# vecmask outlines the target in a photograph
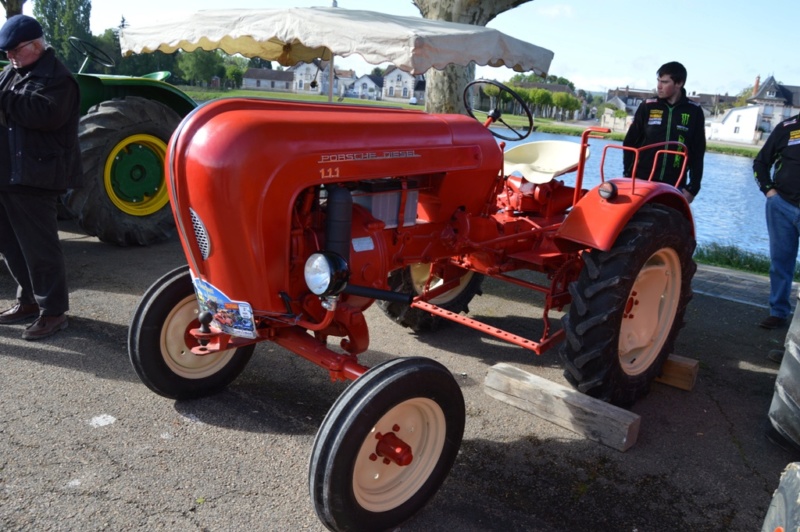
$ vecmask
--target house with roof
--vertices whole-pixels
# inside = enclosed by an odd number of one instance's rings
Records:
[[[344,70],[336,69],[336,78],[338,81],[338,91],[337,93],[341,98],[342,96],[353,97],[353,85],[358,77],[354,70]]]
[[[380,100],[382,95],[382,91],[384,80],[383,76],[363,75],[354,82],[353,89],[354,97],[361,99],[374,100]]]
[[[656,97],[653,90],[632,89],[627,86],[623,88],[618,88],[607,91],[606,100],[608,102],[614,100],[615,105],[620,109],[624,109],[629,114],[634,114],[639,105],[646,99]]]
[[[249,68],[244,74],[243,79],[242,88],[253,90],[261,90],[277,92],[293,92],[294,78],[293,73],[287,71],[257,68]]]
[[[330,73],[329,69],[331,64],[330,61],[325,61],[317,59],[310,63],[299,63],[286,70],[294,75],[294,92],[298,94],[316,94],[325,95],[329,94]],[[333,94],[339,94],[338,80],[334,74],[334,79]]]
[[[780,122],[800,113],[800,86],[785,85],[777,82],[771,74],[762,84],[759,76],[756,77],[752,97],[747,99],[747,103],[759,107],[759,119],[757,127],[767,134],[771,132]]]
[[[415,76],[399,69],[394,66],[390,66],[384,73],[383,80],[382,95],[382,99],[388,101],[404,102],[414,101],[418,103],[424,102],[425,82],[424,75]]]
[[[740,107],[728,109],[724,114],[720,120],[710,121],[706,121],[706,135],[707,139],[748,144],[756,144],[761,137],[761,133],[757,130],[759,122],[760,112],[760,107],[753,105]]]

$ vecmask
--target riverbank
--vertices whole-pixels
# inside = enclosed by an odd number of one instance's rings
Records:
[[[558,122],[545,119],[536,119],[536,130],[543,133],[557,134],[575,136],[580,136],[588,127],[599,126],[599,123],[591,121]],[[707,152],[754,158],[760,149],[760,145],[745,145],[738,143],[728,143],[716,141],[707,143]],[[613,132],[602,135],[605,138],[622,142],[626,133],[620,132]]]

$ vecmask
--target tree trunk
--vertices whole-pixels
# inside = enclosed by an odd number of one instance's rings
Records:
[[[413,4],[417,7],[424,18],[484,26],[499,14],[533,0],[413,0]],[[425,108],[427,113],[466,113],[462,95],[466,86],[475,76],[475,64],[467,66],[449,65],[445,70],[439,71],[432,69],[426,73],[426,85]]]
[[[0,0],[2,4],[6,11],[6,17],[7,19],[15,15],[22,14],[22,9],[24,4],[26,0]]]

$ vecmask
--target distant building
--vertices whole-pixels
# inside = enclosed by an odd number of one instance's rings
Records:
[[[783,120],[800,113],[800,87],[785,85],[777,82],[771,74],[764,82],[760,84],[760,76],[756,77],[752,97],[747,99],[747,103],[760,107],[758,128],[768,134]]]
[[[628,87],[622,88],[618,88],[608,91],[606,97],[606,102],[613,102],[619,109],[623,109],[629,114],[634,114],[639,105],[646,99],[656,97],[656,93],[652,90],[631,89]],[[616,102],[621,102],[621,106]]]
[[[384,78],[380,76],[364,75],[355,80],[353,87],[354,97],[361,99],[376,100],[380,100],[381,97]]]
[[[706,137],[710,140],[716,140],[728,142],[735,142],[749,144],[756,144],[761,137],[761,133],[757,129],[759,120],[760,110],[759,106],[744,106],[730,109],[726,111],[720,120],[706,121]]]
[[[245,73],[243,77],[243,89],[260,90],[279,92],[293,92],[294,76],[292,72],[258,68],[250,68]]]
[[[294,92],[301,94],[318,94],[325,95],[329,94],[330,75],[330,61],[324,61],[317,59],[310,63],[299,63],[286,70],[294,74]],[[334,84],[332,94],[339,94],[338,80],[334,74]]]
[[[414,76],[391,65],[385,72],[383,77],[382,98],[387,101],[395,101],[407,103],[413,99],[418,103],[424,103],[425,80],[423,75]]]

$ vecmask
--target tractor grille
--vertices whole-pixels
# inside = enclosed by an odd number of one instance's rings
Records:
[[[197,243],[201,253],[203,260],[207,260],[211,251],[210,239],[203,223],[194,210],[190,209],[190,213],[193,227]]]

